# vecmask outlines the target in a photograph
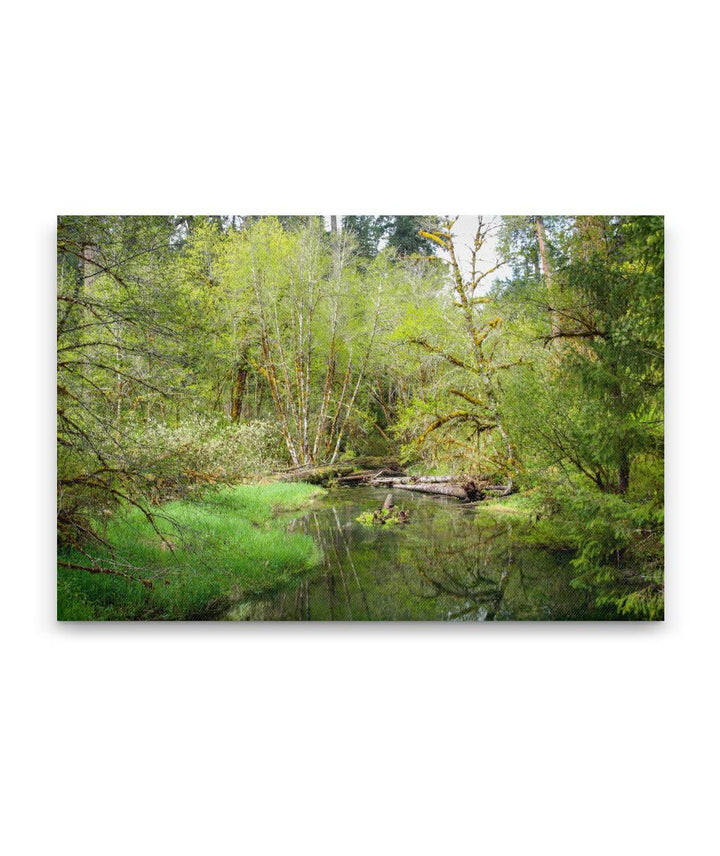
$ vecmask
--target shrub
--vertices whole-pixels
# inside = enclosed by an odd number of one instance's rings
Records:
[[[151,422],[135,432],[133,444],[136,468],[145,473],[151,484],[151,495],[155,502],[174,496],[184,496],[194,488],[210,484],[239,482],[260,475],[264,475],[282,463],[281,437],[274,423],[258,420],[244,423],[230,424],[195,416],[187,419],[175,427],[159,422]]]
[[[636,619],[662,619],[664,609],[663,586],[663,507],[659,501],[633,502],[619,495],[608,494],[582,488],[570,493],[555,493],[554,502],[564,536],[577,552],[572,564],[577,573],[573,584],[580,588],[590,588],[596,591],[598,605],[614,605],[622,615]]]

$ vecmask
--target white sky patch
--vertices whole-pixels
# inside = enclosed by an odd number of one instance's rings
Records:
[[[457,258],[465,276],[469,276],[471,268],[471,248],[473,244],[478,222],[477,215],[459,215],[456,221],[453,230]],[[480,271],[483,271],[495,266],[499,257],[497,245],[497,231],[495,228],[488,236],[481,255]],[[481,290],[485,292],[489,290],[493,283],[499,279],[505,279],[510,276],[511,270],[507,265],[503,265],[484,282]],[[499,227],[501,220],[499,215],[482,215],[485,222],[492,222],[494,226]],[[437,246],[437,255],[441,258],[450,260],[447,252]],[[325,216],[326,228],[330,229],[330,216]],[[337,215],[338,228],[341,228],[342,215]],[[380,248],[386,242],[382,241]]]
[[[478,224],[478,215],[462,215],[457,218],[453,230],[456,255],[465,276],[469,276],[471,268],[471,251]],[[483,222],[491,222],[494,228],[488,236],[482,250],[478,264],[478,272],[482,272],[495,266],[499,258],[497,235],[497,229],[502,221],[498,215],[483,215]],[[483,282],[481,290],[487,292],[497,279],[504,279],[510,276],[511,270],[507,265],[503,265]],[[438,257],[449,259],[448,253],[438,247]]]

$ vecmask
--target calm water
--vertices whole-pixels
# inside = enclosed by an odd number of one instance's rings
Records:
[[[577,620],[615,617],[594,611],[590,594],[571,587],[570,553],[517,545],[512,523],[482,523],[475,508],[450,499],[398,490],[393,491],[395,505],[410,510],[410,523],[396,526],[363,526],[354,519],[363,511],[380,507],[389,490],[361,487],[336,489],[289,524],[288,531],[304,531],[314,538],[323,552],[323,565],[302,581],[265,598],[246,603],[235,612],[234,617],[250,620],[451,620],[460,621],[515,620]]]

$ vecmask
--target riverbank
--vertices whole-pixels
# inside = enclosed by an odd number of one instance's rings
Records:
[[[496,500],[487,500],[477,504],[477,522],[482,527],[493,525],[506,531],[516,545],[537,547],[572,554],[573,582],[575,588],[593,592],[598,607],[610,607],[617,611],[617,617],[635,620],[662,620],[664,613],[664,516],[662,502],[650,499],[631,499],[617,495],[576,489],[575,493],[556,492],[552,497],[533,491]]]
[[[75,550],[58,553],[58,620],[192,620],[218,617],[244,596],[265,592],[305,574],[321,560],[320,552],[310,536],[299,533],[287,533],[284,514],[302,508],[324,493],[322,488],[302,483],[230,486],[210,491],[197,501],[173,501],[157,507],[156,531],[138,509],[128,509],[106,521],[101,532],[108,545],[87,548],[95,564],[117,573],[90,573],[67,565],[89,565],[88,558]],[[129,579],[115,574],[124,573],[144,581]]]

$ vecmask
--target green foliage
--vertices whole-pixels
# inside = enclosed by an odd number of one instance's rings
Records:
[[[556,264],[549,293],[545,284],[533,278],[513,282],[498,295],[509,318],[508,335],[527,337],[525,365],[507,379],[505,409],[522,458],[532,467],[562,466],[572,468],[605,492],[632,490],[631,469],[639,457],[663,459],[663,229],[662,218],[630,217],[626,218],[576,218],[571,227],[557,233]]]
[[[420,235],[420,231],[433,229],[438,218],[427,216],[395,216],[387,219],[391,220],[388,232],[388,245],[396,251],[399,256],[406,256],[416,254],[428,256],[434,255],[436,247],[432,241]]]
[[[560,481],[550,482],[525,494],[518,494],[498,501],[490,500],[480,504],[477,520],[479,526],[486,526],[489,520],[512,527],[519,545],[541,546],[551,551],[571,553],[572,585],[591,597],[599,609],[609,608],[626,618],[634,620],[659,620],[664,615],[663,582],[663,539],[664,519],[662,501],[631,501],[622,496],[604,493],[581,484],[570,485]]]
[[[363,511],[360,515],[354,518],[364,526],[393,526],[409,522],[409,516],[400,509],[394,507],[389,509],[383,507],[372,511]]]
[[[65,620],[131,619],[164,619],[185,620],[220,616],[242,598],[276,587],[310,570],[319,560],[318,551],[309,535],[285,532],[286,523],[275,515],[299,508],[321,493],[323,489],[300,483],[277,484],[220,488],[196,502],[176,501],[162,505],[156,518],[159,534],[137,509],[128,508],[107,520],[101,533],[109,546],[93,550],[91,559],[97,566],[125,572],[151,583],[152,587],[123,577],[58,566],[58,619]],[[60,563],[87,564],[89,558],[75,550],[62,550],[59,555]]]
[[[145,473],[163,497],[186,495],[188,490],[210,483],[231,483],[255,477],[261,477],[280,466],[283,460],[282,439],[276,425],[268,420],[257,420],[236,424],[220,420],[194,415],[173,426],[156,421],[150,421],[140,429],[136,428],[132,441],[132,450],[137,467]]]
[[[105,532],[122,541],[117,510],[154,533],[160,503],[197,494],[208,486],[247,480],[288,465],[331,464],[365,455],[398,456],[418,473],[478,473],[546,497],[532,537],[549,537],[575,551],[577,579],[625,616],[658,617],[662,608],[661,518],[642,519],[661,510],[663,494],[664,226],[659,217],[505,217],[500,224],[481,220],[471,262],[453,263],[450,248],[453,220],[405,216],[345,217],[340,233],[329,235],[322,217],[211,216],[61,217],[58,221],[58,526],[61,549],[81,565],[107,548]],[[504,281],[491,284],[490,237],[497,232],[496,248],[513,273]],[[96,592],[137,585],[120,578],[85,574]],[[74,587],[84,572],[68,572]]]
[[[574,585],[595,591],[597,605],[612,604],[622,614],[630,618],[653,620],[662,618],[664,610],[663,591],[663,534],[664,514],[661,504],[649,502],[634,503],[621,496],[610,495],[586,489],[561,497],[559,504],[559,514],[565,521],[568,540],[577,552],[572,564],[577,574]]]
[[[351,215],[342,217],[342,228],[343,232],[351,233],[356,239],[358,252],[360,256],[371,259],[377,255],[380,249],[380,244],[386,234],[389,224],[389,218],[385,216],[360,216]]]
[[[531,491],[527,493],[518,493],[499,499],[489,499],[482,502],[478,505],[478,522],[483,526],[489,517],[498,522],[527,524],[528,523],[535,523],[543,512],[543,505],[542,500],[537,491]]]
[[[433,256],[437,247],[433,242],[418,234],[421,230],[434,228],[437,218],[429,216],[407,216],[399,215],[363,216],[343,216],[341,229],[354,235],[356,239],[359,255],[372,259],[377,255],[383,244],[387,244],[399,257],[415,255]]]

